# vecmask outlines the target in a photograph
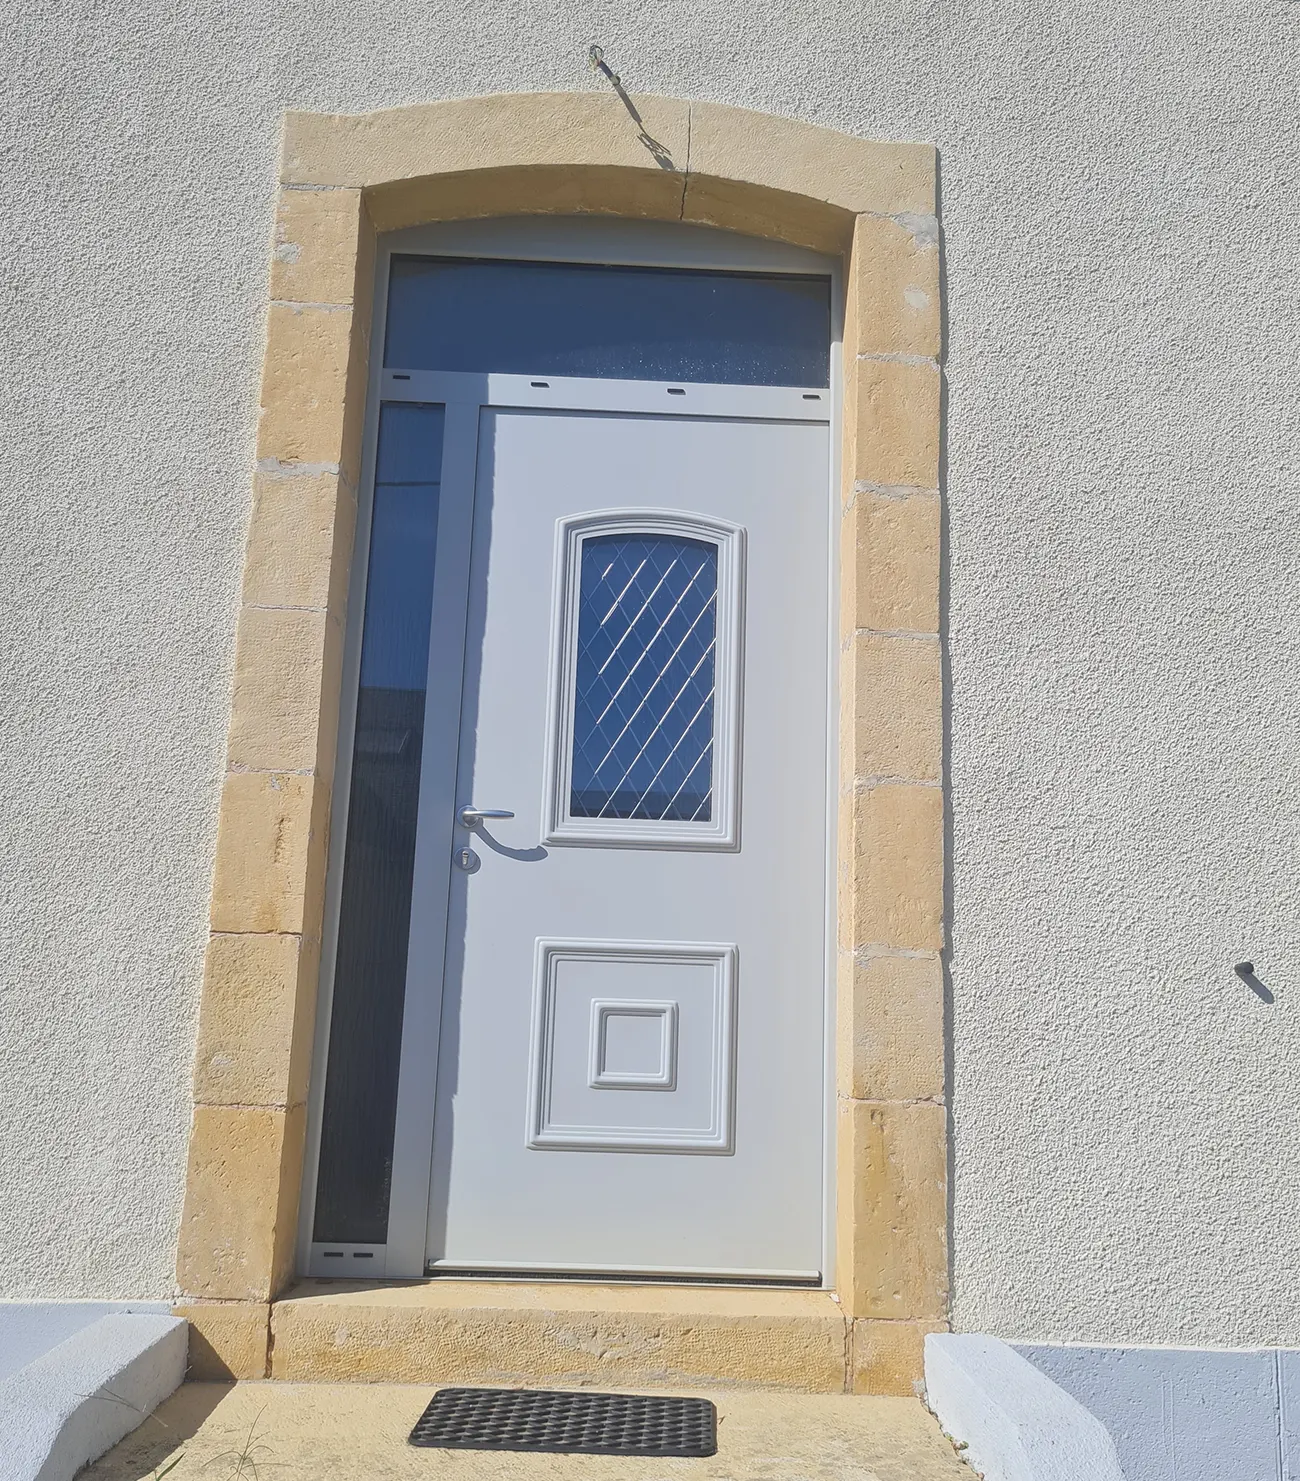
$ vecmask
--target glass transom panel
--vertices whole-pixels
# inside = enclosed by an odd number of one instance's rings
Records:
[[[831,336],[830,279],[821,276],[526,261],[481,260],[397,255],[391,260],[384,364],[392,369],[502,373],[757,385],[828,386]]]
[[[569,814],[576,818],[709,822],[712,818],[718,574],[718,546],[712,542],[664,533],[624,533],[589,537],[582,541]]]

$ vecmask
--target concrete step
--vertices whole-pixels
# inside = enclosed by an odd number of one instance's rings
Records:
[[[181,1455],[170,1481],[236,1474],[240,1455],[249,1458],[240,1474],[284,1481],[392,1481],[452,1474],[463,1481],[753,1481],[970,1481],[973,1476],[917,1399],[706,1390],[719,1409],[718,1454],[706,1459],[651,1459],[418,1449],[407,1444],[407,1436],[437,1385],[244,1383],[231,1388],[189,1383],[158,1409],[153,1419],[88,1470],[79,1481],[140,1481]]]
[[[188,1329],[185,1322],[164,1313],[128,1312],[86,1303],[66,1307],[54,1303],[16,1306],[0,1313],[0,1456],[0,1476],[5,1481],[71,1481],[85,1463],[96,1458],[148,1417],[157,1404],[176,1389],[185,1373]]]

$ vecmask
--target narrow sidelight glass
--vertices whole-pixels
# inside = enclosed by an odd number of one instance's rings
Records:
[[[387,1228],[416,835],[445,409],[435,405],[387,403],[381,409],[360,666],[360,676],[313,1238],[316,1242],[385,1243]]]

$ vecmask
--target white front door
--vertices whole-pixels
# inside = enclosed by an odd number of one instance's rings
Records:
[[[650,1272],[815,1281],[823,1271],[826,990],[829,437],[825,396],[778,389],[489,378],[475,420],[448,417],[473,435],[472,518],[440,520],[472,531],[464,655],[434,654],[429,706],[459,688],[461,714],[455,795],[425,778],[412,920],[446,921],[445,956],[434,960],[439,929],[413,934],[407,1017],[414,992],[441,998],[426,1262],[431,1269]],[[409,1041],[403,1050],[404,1095],[435,1077]],[[508,816],[461,823],[465,807]],[[471,462],[448,443],[446,468]]]

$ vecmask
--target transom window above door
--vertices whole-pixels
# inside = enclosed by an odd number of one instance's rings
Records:
[[[831,331],[830,279],[806,274],[707,271],[618,265],[398,255],[390,259],[385,366],[398,369],[752,385],[828,387]]]

